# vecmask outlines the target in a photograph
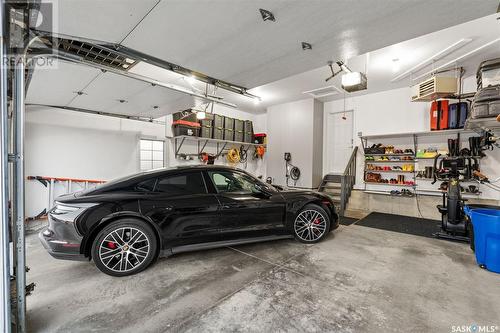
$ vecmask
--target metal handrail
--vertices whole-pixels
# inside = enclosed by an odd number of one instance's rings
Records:
[[[344,171],[343,176],[347,175],[349,171],[350,167],[354,162],[355,165],[355,160],[357,153],[358,147],[356,146],[353,150],[351,154],[350,158]]]
[[[352,152],[343,174],[341,176],[341,196],[340,215],[343,216],[349,198],[356,179],[356,159],[358,148],[359,147],[355,147]]]

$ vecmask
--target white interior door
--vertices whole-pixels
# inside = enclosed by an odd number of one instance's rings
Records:
[[[328,165],[329,173],[342,173],[346,166],[350,157],[353,147],[353,110],[339,113],[329,113],[327,121],[327,134],[328,136],[327,147]]]

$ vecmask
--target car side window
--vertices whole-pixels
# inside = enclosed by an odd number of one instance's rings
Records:
[[[155,188],[155,192],[159,192],[170,195],[182,195],[199,194],[203,194],[207,193],[206,187],[202,176],[201,172],[194,172],[178,175],[168,176],[163,178],[159,178]]]
[[[214,184],[216,188],[219,193],[229,193],[233,192],[246,193],[254,193],[259,191],[255,188],[256,182],[249,177],[239,173],[230,171],[209,171],[210,178],[212,179]]]
[[[154,187],[156,182],[156,178],[152,178],[154,179],[149,179],[141,182],[136,185],[135,188],[136,191],[145,192],[149,192],[154,190]]]

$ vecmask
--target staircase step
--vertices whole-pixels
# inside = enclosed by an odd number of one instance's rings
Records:
[[[333,195],[325,192],[326,196],[327,194],[329,198],[330,197],[334,203],[340,203],[341,201],[341,197],[338,195]]]
[[[323,181],[331,182],[335,182],[340,183],[342,178],[342,175],[338,174],[328,174],[324,176]]]
[[[341,189],[342,184],[330,183],[330,185],[326,185],[321,188],[328,189]]]

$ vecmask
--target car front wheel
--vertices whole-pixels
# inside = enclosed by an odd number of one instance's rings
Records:
[[[94,241],[92,252],[92,257],[98,269],[107,274],[113,276],[125,276],[134,274],[143,270],[149,266],[156,256],[158,243],[155,234],[151,227],[144,222],[132,219],[122,219],[114,222],[104,228],[98,234]]]
[[[323,238],[324,238],[330,229],[330,220],[328,215],[324,209],[316,205],[307,205],[297,215],[294,222],[294,234],[296,239],[304,243],[314,243],[319,242]]]

